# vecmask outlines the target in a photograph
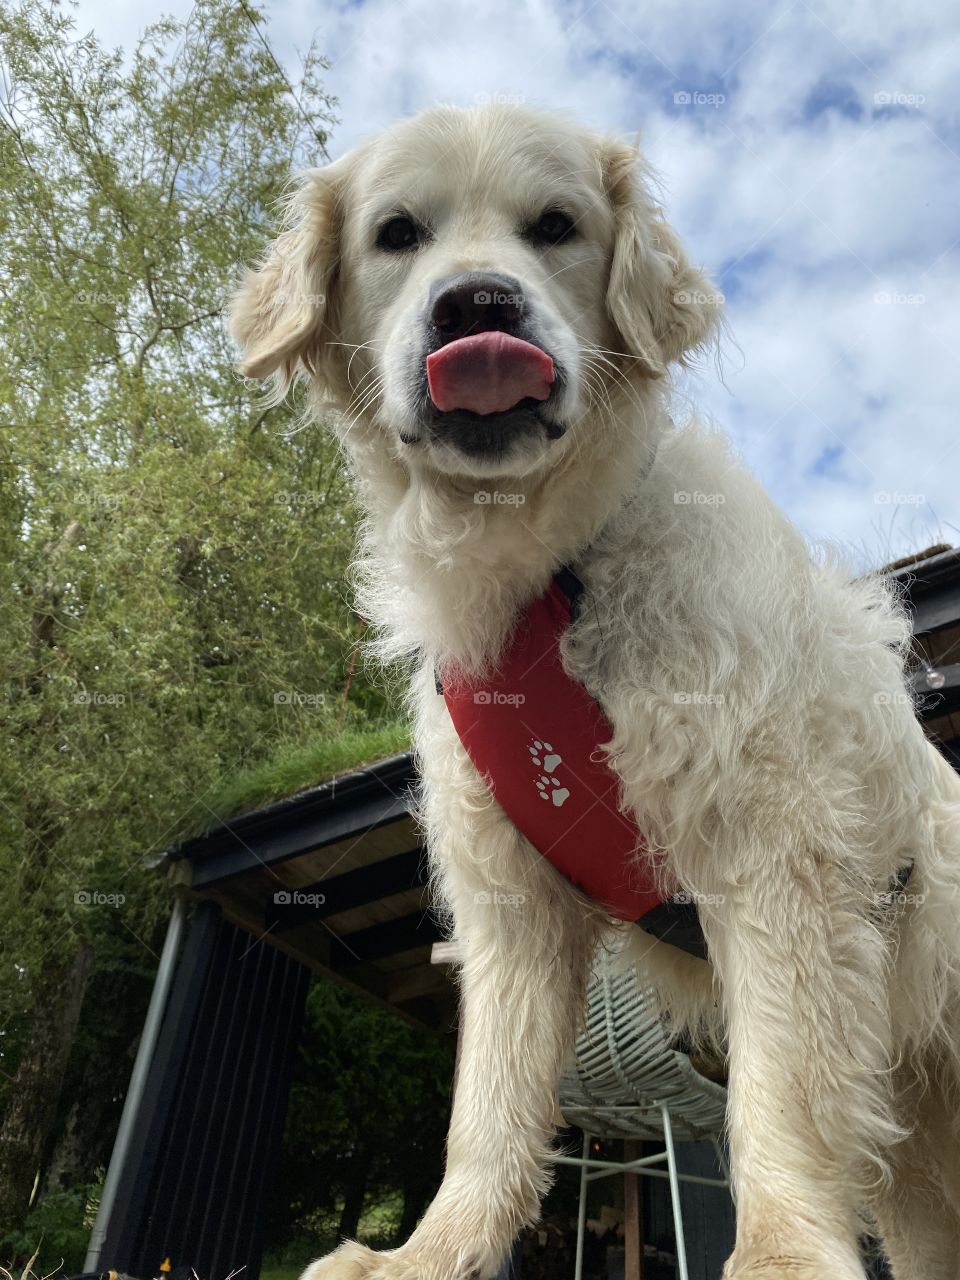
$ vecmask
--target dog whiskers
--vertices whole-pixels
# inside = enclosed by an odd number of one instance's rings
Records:
[[[643,406],[636,392],[627,379],[626,372],[618,367],[614,361],[610,359],[610,355],[616,356],[622,354],[597,347],[581,347],[581,354],[584,360],[584,377],[589,390],[598,383],[602,389],[602,400],[610,413],[614,413],[608,382],[610,378],[615,386],[619,386],[636,408],[642,410]],[[641,357],[626,357],[636,359]]]
[[[372,349],[374,345],[384,345],[386,340],[377,340],[355,344],[339,342],[331,342],[327,345],[336,346],[341,346],[353,349],[349,359],[346,371],[346,378],[348,385],[353,386],[350,380],[350,373],[353,361],[360,350]],[[359,386],[361,386],[372,370],[361,380]]]
[[[384,378],[383,374],[377,374],[371,385],[360,391],[353,397],[345,412],[344,417],[349,419],[346,424],[345,429],[348,433],[382,396],[384,385]]]

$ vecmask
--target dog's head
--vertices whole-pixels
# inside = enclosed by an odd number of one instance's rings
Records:
[[[669,364],[707,341],[718,319],[717,295],[705,275],[691,265],[652,198],[636,150],[547,113],[494,106],[468,109],[439,107],[397,125],[328,166],[305,174],[290,204],[286,223],[259,270],[248,272],[231,304],[231,328],[244,353],[241,370],[253,378],[273,377],[279,398],[300,372],[343,410],[346,435],[371,432],[411,467],[465,476],[525,475],[549,466],[580,436],[602,434],[603,422],[662,378]]]

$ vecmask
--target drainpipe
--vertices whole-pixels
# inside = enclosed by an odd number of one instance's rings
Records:
[[[129,1152],[135,1123],[140,1107],[150,1066],[153,1060],[161,1026],[168,999],[186,915],[186,901],[177,895],[174,902],[151,997],[102,1193],[83,1268],[85,1274],[99,1271],[100,1255],[115,1202],[122,1174]]]

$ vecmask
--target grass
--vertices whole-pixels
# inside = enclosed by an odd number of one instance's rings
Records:
[[[268,1251],[263,1260],[260,1280],[297,1280],[311,1261],[324,1256],[337,1247],[336,1227],[342,1202],[338,1202],[335,1212],[317,1215],[312,1221],[301,1224],[302,1233],[284,1249],[272,1254]],[[359,1222],[356,1237],[360,1242],[377,1251],[393,1247],[399,1242],[395,1239],[402,1212],[402,1196],[398,1191],[387,1194],[377,1202],[366,1206]]]
[[[199,833],[207,831],[223,820],[288,797],[340,774],[354,770],[379,759],[410,749],[410,731],[406,722],[394,721],[372,729],[347,731],[284,750],[273,758],[229,778],[208,802],[212,813],[205,818]]]
[[[277,1263],[269,1263],[265,1261],[260,1274],[260,1280],[298,1280],[306,1264],[298,1265],[293,1265]]]

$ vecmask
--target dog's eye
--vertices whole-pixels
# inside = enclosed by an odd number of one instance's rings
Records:
[[[390,251],[403,251],[417,247],[420,242],[420,234],[417,226],[410,218],[401,215],[393,217],[380,228],[376,242],[378,247]]]
[[[530,237],[542,243],[550,245],[560,244],[570,238],[575,232],[575,224],[573,219],[560,209],[547,209],[530,229]]]

